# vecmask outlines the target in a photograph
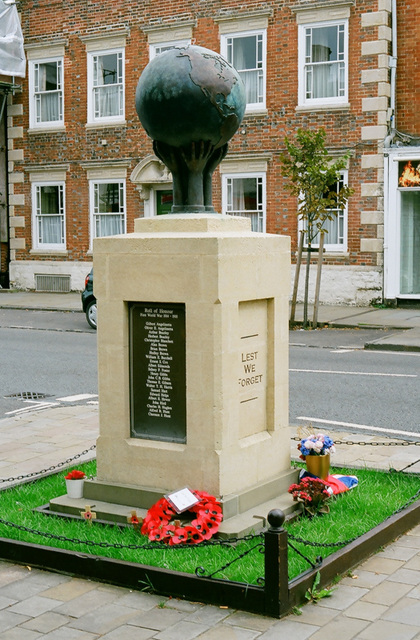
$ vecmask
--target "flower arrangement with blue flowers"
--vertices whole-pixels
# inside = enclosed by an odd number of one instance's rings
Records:
[[[333,440],[329,436],[319,433],[319,434],[307,436],[307,437],[302,439],[298,445],[298,448],[300,452],[300,457],[304,460],[306,456],[313,455],[318,456],[335,453],[335,448]]]

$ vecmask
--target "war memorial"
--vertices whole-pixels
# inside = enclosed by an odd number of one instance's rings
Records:
[[[170,169],[173,179],[173,206],[170,215],[136,219],[134,233],[94,240],[95,294],[98,300],[99,407],[100,433],[97,443],[97,478],[85,483],[83,502],[94,501],[98,517],[123,521],[132,507],[142,516],[161,496],[187,488],[214,494],[223,506],[223,519],[220,535],[238,535],[261,527],[269,510],[275,507],[287,511],[292,501],[286,491],[296,474],[291,470],[288,413],[288,305],[290,274],[290,238],[253,232],[248,218],[220,215],[212,209],[211,176],[227,152],[228,142],[238,128],[245,111],[245,89],[237,71],[218,54],[198,46],[171,49],[152,60],[141,74],[136,93],[136,106],[140,121],[152,140],[155,155]],[[57,500],[57,509],[72,508],[64,496]]]

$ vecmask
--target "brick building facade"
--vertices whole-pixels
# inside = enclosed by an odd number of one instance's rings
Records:
[[[285,193],[279,158],[285,135],[292,137],[297,128],[326,128],[329,153],[338,156],[350,151],[351,156],[342,178],[355,190],[346,210],[339,215],[327,234],[321,301],[367,304],[376,299],[420,298],[419,206],[415,184],[403,190],[397,185],[403,161],[420,161],[420,147],[416,146],[419,82],[410,53],[419,41],[418,8],[388,0],[274,0],[268,2],[224,0],[168,2],[153,0],[142,2],[22,0],[18,3],[29,70],[20,92],[8,96],[8,176],[10,280],[13,286],[32,289],[80,289],[92,261],[92,239],[96,236],[132,231],[134,218],[168,212],[171,199],[171,176],[153,153],[152,144],[139,123],[133,102],[137,81],[148,60],[169,46],[193,43],[223,53],[243,75],[247,91],[247,110],[242,124],[229,145],[229,152],[214,177],[214,206],[220,212],[250,216],[254,230],[291,235],[293,253],[299,236],[295,201]]]

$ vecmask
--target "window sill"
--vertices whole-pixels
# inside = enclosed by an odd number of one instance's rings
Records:
[[[324,246],[323,258],[341,258],[345,259],[351,257],[348,251],[341,250],[337,249],[338,250],[327,249],[326,250]],[[313,247],[311,253],[313,255],[318,255],[319,251],[318,252],[318,247]],[[303,253],[306,257],[307,254],[307,250],[305,246],[303,249]]]
[[[29,251],[30,255],[49,256],[68,256],[68,250],[64,249],[41,249],[35,248],[37,249],[32,249]]]
[[[121,127],[125,127],[128,125],[127,124],[126,120],[119,120],[121,121],[116,121],[98,122],[92,123],[90,122],[85,124],[85,128],[88,130],[95,129],[105,129]]]
[[[264,116],[268,115],[268,109],[264,108],[257,108],[249,110],[247,109],[244,115],[244,120],[250,117],[255,117]]]
[[[350,103],[332,103],[330,104],[324,104],[300,105],[296,106],[295,111],[298,112],[302,112],[325,111],[344,111],[350,109]]]
[[[62,133],[66,131],[66,129],[65,125],[62,125],[58,126],[50,126],[31,128],[28,129],[27,132],[30,135],[42,134],[49,133],[47,134],[54,133]]]

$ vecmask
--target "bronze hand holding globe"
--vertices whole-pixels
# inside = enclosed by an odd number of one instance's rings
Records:
[[[212,174],[227,152],[228,142],[239,126],[245,111],[245,93],[243,83],[237,71],[217,53],[198,46],[189,46],[169,50],[154,58],[145,68],[139,80],[136,95],[136,107],[140,120],[149,136],[153,139],[153,148],[156,155],[171,171],[173,179],[173,202],[172,213],[214,211],[212,204]]]

